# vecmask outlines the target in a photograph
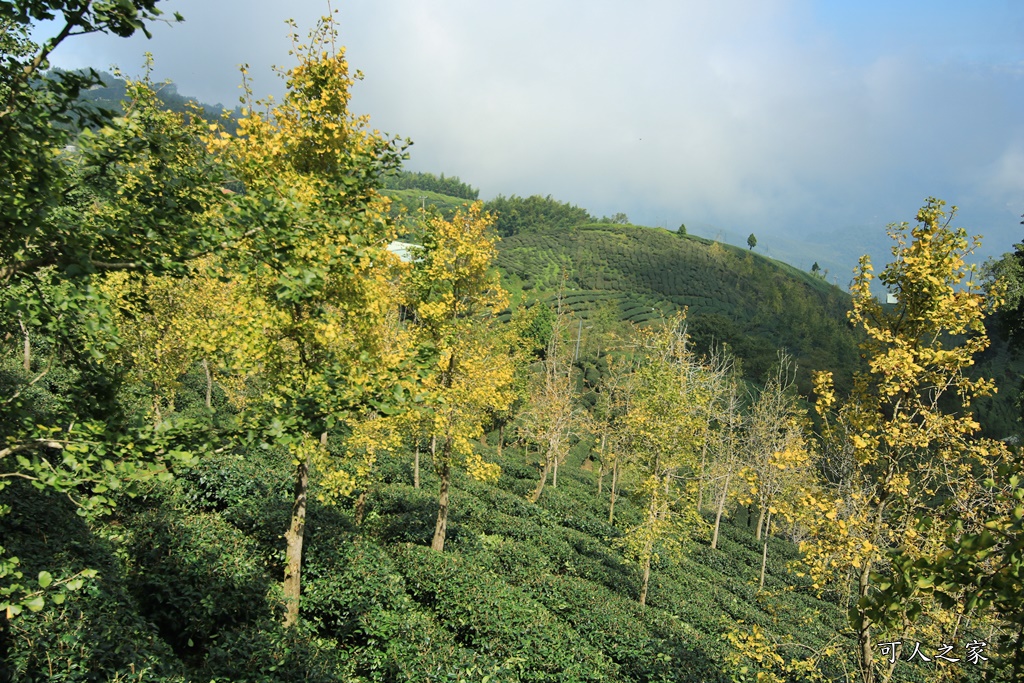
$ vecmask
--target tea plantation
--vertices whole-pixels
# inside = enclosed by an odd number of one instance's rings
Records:
[[[29,575],[40,566],[94,567],[100,577],[72,601],[10,622],[2,652],[6,681],[729,681],[725,634],[741,624],[760,626],[774,637],[821,648],[841,631],[846,617],[836,605],[818,599],[787,568],[796,548],[785,540],[771,539],[765,590],[756,589],[762,553],[741,512],[727,522],[719,550],[711,550],[706,539],[697,540],[678,557],[662,559],[655,569],[647,607],[636,602],[640,573],[613,548],[614,540],[639,517],[628,492],[617,502],[615,524],[608,524],[607,491],[599,497],[585,446],[576,447],[556,488],[549,488],[537,506],[524,499],[535,484],[538,467],[510,448],[503,450],[501,479],[492,486],[457,477],[447,551],[441,555],[428,549],[436,510],[436,479],[426,475],[422,489],[413,488],[408,453],[384,463],[369,496],[368,515],[360,528],[354,524],[349,503],[331,508],[313,502],[308,516],[302,626],[287,633],[280,627],[280,583],[285,548],[281,535],[289,514],[290,464],[284,456],[265,450],[211,456],[172,483],[153,484],[143,497],[121,500],[118,513],[102,523],[86,524],[65,499],[16,484],[4,491],[0,503],[18,499],[17,510],[0,519],[0,533]]]
[[[553,304],[561,288],[563,308],[593,323],[596,318],[642,323],[688,308],[688,330],[701,352],[725,343],[744,363],[745,375],[758,382],[776,360],[778,348],[785,348],[801,365],[801,390],[807,390],[810,370],[832,368],[837,376],[848,376],[858,360],[856,336],[846,320],[850,296],[819,278],[749,251],[694,236],[671,233],[662,229],[596,223],[565,230],[512,235],[500,241],[498,263],[505,285],[518,301],[542,300]]]

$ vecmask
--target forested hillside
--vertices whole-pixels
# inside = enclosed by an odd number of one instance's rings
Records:
[[[643,324],[688,307],[688,331],[700,350],[706,352],[722,344],[743,361],[744,374],[761,382],[783,348],[795,357],[801,369],[802,393],[808,394],[810,371],[834,367],[848,377],[857,366],[856,338],[845,317],[850,305],[849,296],[817,277],[747,251],[694,236],[673,234],[661,229],[589,223],[572,229],[521,234],[505,238],[500,244],[497,263],[515,300],[553,300],[560,289],[564,308],[594,323],[602,318]]]
[[[161,17],[153,0],[95,4],[30,1],[1,9],[3,51],[0,64],[0,280],[0,661],[0,681],[512,682],[1024,681],[1024,484],[1016,445],[982,437],[976,406],[998,388],[976,363],[1011,353],[991,348],[986,328],[999,305],[1020,309],[1019,249],[983,280],[967,268],[968,233],[950,226],[955,210],[930,197],[911,222],[890,225],[894,259],[885,267],[862,262],[850,295],[780,263],[696,237],[628,225],[623,215],[595,223],[586,210],[542,197],[466,202],[477,191],[456,178],[401,172],[408,141],[383,136],[348,108],[354,79],[331,17],[324,17],[297,46],[280,103],[258,103],[249,91],[235,121],[170,110],[148,80],[126,82],[121,116],[97,111],[83,99],[101,75],[48,71],[48,54],[81,33],[131,34]],[[53,12],[61,29],[43,45],[32,42],[33,28]],[[876,278],[899,299],[883,306],[871,293]],[[388,249],[399,237],[416,243],[405,262]],[[1006,341],[1020,333],[1012,317],[1001,319]]]

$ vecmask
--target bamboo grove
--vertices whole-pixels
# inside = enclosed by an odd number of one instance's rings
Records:
[[[287,461],[287,514],[272,515],[274,556],[260,560],[279,572],[268,592],[279,638],[325,647],[328,620],[307,612],[323,595],[306,589],[311,547],[330,552],[329,534],[306,534],[311,504],[343,514],[356,538],[369,534],[380,514],[370,503],[397,475],[431,503],[403,510],[432,528],[429,544],[396,545],[390,562],[422,572],[409,594],[452,595],[479,569],[448,557],[452,506],[460,482],[497,483],[510,456],[534,478],[514,504],[535,511],[556,494],[576,452],[608,532],[601,542],[629,565],[634,616],[649,610],[660,572],[698,551],[719,555],[724,523],[741,519],[760,556],[747,578],[759,602],[780,599],[766,581],[772,538],[798,547],[786,587],[838,606],[848,617],[831,639],[813,644],[737,620],[721,632],[718,677],[735,681],[906,680],[897,666],[916,644],[985,643],[994,680],[1024,680],[1021,566],[1022,508],[1018,456],[1004,443],[979,438],[971,402],[996,390],[993,382],[968,372],[988,342],[983,322],[1003,296],[998,279],[983,283],[964,262],[973,245],[940,200],[929,199],[913,224],[892,225],[893,260],[878,277],[899,303],[883,306],[872,295],[873,265],[860,262],[849,319],[863,334],[864,367],[841,393],[827,367],[816,374],[813,397],[797,394],[795,361],[782,350],[768,375],[752,382],[726,348],[698,354],[688,334],[685,311],[639,324],[590,326],[545,301],[511,307],[497,270],[496,216],[469,202],[448,218],[422,210],[396,220],[382,188],[401,166],[408,142],[381,134],[349,109],[353,78],[330,16],[292,48],[297,65],[283,73],[287,95],[279,102],[258,101],[247,88],[242,116],[233,124],[163,110],[148,79],[130,82],[123,115],[84,109],[77,98],[97,74],[53,75],[46,57],[71,35],[94,32],[129,35],[160,15],[152,0],[124,3],[18,2],[0,7],[4,46],[0,100],[3,177],[0,252],[3,358],[0,374],[0,466],[1,516],[14,516],[30,490],[65,497],[86,525],[100,525],[215,458],[273,452]],[[27,569],[18,556],[0,547],[0,637],[13,639],[21,619],[42,618],[85,598],[99,579],[97,568],[75,562]],[[632,676],[628,657],[581,652],[547,664],[508,655],[497,664],[458,660],[444,680],[689,680],[683,655],[649,655],[661,673]],[[356,666],[350,680],[443,680],[428,672],[399,674],[395,658],[388,667]],[[65,29],[42,46],[30,42],[30,25],[54,17]],[[927,680],[961,680],[964,668],[936,661]],[[581,348],[605,363],[597,379],[581,373]],[[400,237],[414,242],[403,260],[387,248]],[[196,377],[202,402],[182,407]],[[190,636],[174,647],[198,660]],[[346,549],[353,567],[362,546],[348,539]],[[497,532],[479,542],[500,547]]]

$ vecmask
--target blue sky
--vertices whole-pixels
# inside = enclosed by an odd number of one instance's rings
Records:
[[[353,109],[370,115],[375,127],[414,140],[409,168],[456,175],[481,188],[481,196],[549,194],[602,215],[623,211],[635,222],[674,228],[685,221],[690,231],[742,243],[751,231],[758,235],[760,250],[784,256],[804,268],[817,252],[829,263],[832,251],[880,251],[888,222],[910,220],[927,195],[960,205],[960,224],[986,237],[983,255],[1002,253],[1024,237],[1024,56],[1024,4],[1016,0],[847,2],[799,0],[639,1],[635,2],[528,0],[508,4],[447,0],[334,0],[351,64],[366,74],[355,90]],[[185,24],[153,27],[154,40],[89,37],[70,42],[55,55],[54,63],[67,67],[116,64],[137,73],[145,49],[155,53],[157,77],[174,79],[182,93],[233,106],[237,98],[237,63],[248,62],[259,90],[280,95],[281,83],[269,74],[270,64],[288,64],[285,19],[290,16],[307,28],[326,10],[326,1],[176,0],[161,5],[186,16]],[[836,254],[833,267],[846,269],[850,257]]]

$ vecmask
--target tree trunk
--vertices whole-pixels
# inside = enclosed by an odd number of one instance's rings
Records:
[[[706,469],[707,438],[704,438],[702,445],[701,466],[699,479],[698,480],[698,488],[697,511],[699,514],[703,507],[703,494],[705,485]],[[715,548],[713,544],[711,548]]]
[[[771,519],[771,511],[769,510],[765,522],[763,536],[763,548],[762,563],[759,582],[759,590],[763,589],[766,568],[767,552],[768,539],[769,535]]]
[[[420,487],[420,450],[419,441],[417,440],[415,448],[413,480],[414,488],[419,489]]]
[[[367,495],[367,491],[363,489],[358,496],[355,504],[354,513],[355,524],[360,527],[365,518],[365,512]]]
[[[712,549],[717,548],[717,543],[720,527],[720,523],[723,513],[728,491],[728,487],[731,474],[731,469],[727,472],[721,496],[720,496],[716,512],[716,516],[711,544]]]
[[[610,493],[610,503],[608,521],[609,525],[613,523],[614,509],[615,505],[618,480],[618,471],[619,469],[617,460],[613,463],[612,470],[612,479]]]
[[[31,344],[28,330],[19,314],[19,324],[23,333],[24,340],[23,345],[23,369],[25,373],[31,373]]]
[[[557,489],[557,479],[558,471],[559,459],[556,454],[556,456],[553,460],[553,470],[552,487]]]
[[[756,534],[756,540],[760,541],[762,538],[762,527],[764,520],[765,514],[765,510],[762,506],[759,510],[759,514],[757,523]]]
[[[205,404],[208,409],[212,409],[212,376],[207,359],[203,358],[202,363],[204,368],[206,380],[206,385]]]
[[[763,589],[765,576],[767,553],[767,536],[763,543],[762,563],[760,573],[759,586],[759,590]]]
[[[448,462],[446,457],[444,462],[441,467],[440,474],[441,479],[439,497],[439,509],[433,538],[431,548],[438,552],[443,552],[445,542],[449,507],[450,464]],[[448,448],[446,446],[445,450],[447,455]]]
[[[537,503],[541,495],[551,468],[552,463],[550,459],[547,459],[541,472],[541,476],[536,488],[530,496],[529,501],[533,503]]]
[[[861,665],[862,683],[875,683],[872,640],[871,635],[871,621],[859,607],[861,623],[858,629],[858,643]],[[859,597],[866,597],[868,593],[871,561],[864,561],[859,580]]]
[[[499,425],[498,432],[497,453],[497,457],[500,459],[502,455],[503,441],[503,423]]]
[[[283,586],[286,608],[284,627],[288,629],[298,621],[301,587],[301,569],[307,500],[310,454],[296,466],[290,527],[285,535],[286,545],[286,563]],[[321,436],[321,445],[326,443],[326,431]]]
[[[648,592],[651,564],[651,553],[649,549],[645,553],[645,557],[643,569],[642,584],[639,599],[639,603],[643,606],[645,606]]]

